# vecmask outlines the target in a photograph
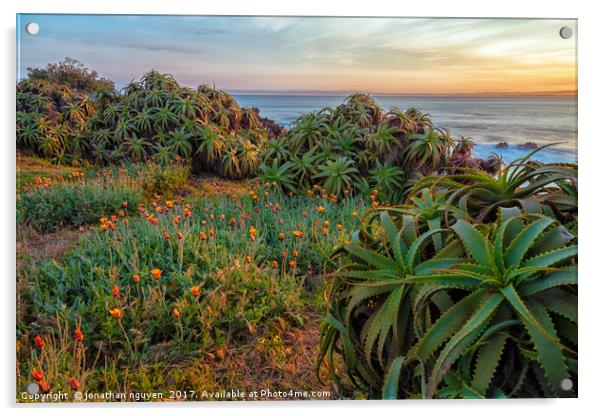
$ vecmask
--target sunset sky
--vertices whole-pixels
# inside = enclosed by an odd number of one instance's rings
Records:
[[[170,73],[183,84],[193,86],[207,82],[232,92],[251,91],[320,92],[347,93],[353,91],[394,94],[536,93],[576,90],[576,35],[566,41],[559,36],[560,27],[567,26],[577,33],[576,20],[489,19],[237,17],[53,15],[20,15],[17,19],[18,58],[17,79],[25,78],[27,67],[40,67],[68,56],[76,59],[114,81],[120,87],[152,68]],[[24,28],[29,21],[40,24],[40,31],[35,37],[26,33]]]

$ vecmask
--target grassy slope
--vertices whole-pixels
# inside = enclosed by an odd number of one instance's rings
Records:
[[[105,366],[94,374],[88,376],[90,385],[118,386],[126,390],[164,390],[186,386],[198,390],[204,389],[213,390],[240,388],[248,391],[265,389],[288,390],[333,390],[333,385],[323,385],[316,379],[315,370],[319,339],[319,325],[324,312],[320,282],[316,287],[303,289],[302,306],[303,325],[292,326],[279,319],[261,327],[256,335],[243,342],[227,344],[223,361],[210,352],[191,358],[186,357],[163,359],[160,345],[154,351],[155,366],[149,364],[134,368],[117,369]],[[29,299],[22,300],[22,295],[31,284],[30,273],[43,262],[50,259],[60,262],[65,254],[78,245],[79,230],[64,228],[56,232],[40,234],[26,227],[20,227],[17,244],[18,306],[18,322],[31,320],[29,313]],[[212,177],[196,177],[185,184],[177,193],[185,196],[192,206],[209,201],[218,204],[232,195],[245,196],[257,185],[250,181],[235,182]],[[50,165],[44,160],[20,156],[18,162],[18,182],[20,186],[33,180],[37,176],[69,175],[76,169]],[[22,337],[18,344],[21,369],[18,382],[22,384],[29,382],[30,363],[25,358],[30,350],[29,342],[33,333],[28,337]]]

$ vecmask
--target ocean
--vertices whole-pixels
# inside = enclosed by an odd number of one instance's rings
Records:
[[[404,110],[414,107],[430,114],[435,127],[448,129],[454,138],[460,135],[473,138],[477,145],[473,153],[479,157],[486,157],[492,153],[498,153],[507,161],[526,155],[528,151],[517,149],[517,145],[530,141],[542,145],[561,142],[561,144],[542,150],[536,154],[535,159],[545,162],[577,162],[577,100],[573,97],[454,97],[399,96],[373,96],[386,111],[395,105]],[[343,102],[345,96],[309,95],[252,95],[234,94],[241,107],[255,107],[260,109],[260,115],[270,118],[287,128],[301,114],[328,106],[334,107]],[[505,149],[495,148],[498,142],[506,142],[510,145]]]

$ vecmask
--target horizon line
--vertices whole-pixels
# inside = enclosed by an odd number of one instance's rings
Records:
[[[506,92],[494,91],[472,92],[427,92],[423,93],[415,92],[387,92],[373,91],[351,90],[337,90],[333,91],[325,90],[276,90],[246,89],[233,89],[225,88],[221,90],[234,95],[266,95],[279,96],[283,95],[302,96],[348,96],[355,93],[363,93],[375,96],[397,96],[420,97],[557,97],[576,98],[578,95],[578,91],[569,90],[553,91],[535,91],[531,92],[511,91]]]

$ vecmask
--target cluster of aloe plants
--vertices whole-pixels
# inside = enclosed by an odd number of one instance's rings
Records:
[[[330,362],[331,375],[345,388],[349,381],[367,391],[371,397],[400,398],[561,397],[577,395],[577,167],[570,165],[544,165],[531,161],[529,156],[505,166],[494,176],[467,167],[450,176],[429,176],[416,183],[405,204],[398,207],[372,209],[365,214],[361,227],[350,242],[340,247],[333,254],[345,264],[331,275],[327,292],[328,312],[322,331],[320,361]],[[334,363],[338,354],[345,362],[346,378],[336,373]]]
[[[429,115],[414,108],[403,111],[398,108],[393,108],[386,112],[368,95],[356,93],[346,98],[345,102],[335,108],[325,108],[318,112],[310,112],[299,117],[288,132],[267,142],[260,175],[264,181],[275,183],[291,192],[300,192],[316,184],[335,196],[351,192],[366,194],[372,189],[378,189],[384,201],[399,201],[414,179],[440,170],[448,166],[495,170],[495,163],[472,158],[471,151],[475,143],[466,138],[452,139],[448,131],[434,128]]]
[[[49,158],[60,164],[80,164],[85,161],[100,163],[112,163],[127,159],[135,161],[152,158],[161,163],[168,163],[178,159],[192,160],[198,170],[212,171],[233,179],[255,175],[260,162],[260,152],[264,142],[279,131],[274,124],[259,116],[258,109],[242,109],[231,95],[203,84],[195,89],[180,86],[171,75],[150,71],[138,81],[131,81],[119,93],[110,84],[102,83],[92,90],[82,90],[73,85],[35,76],[35,70],[30,70],[30,78],[20,81],[17,86],[17,148]]]

